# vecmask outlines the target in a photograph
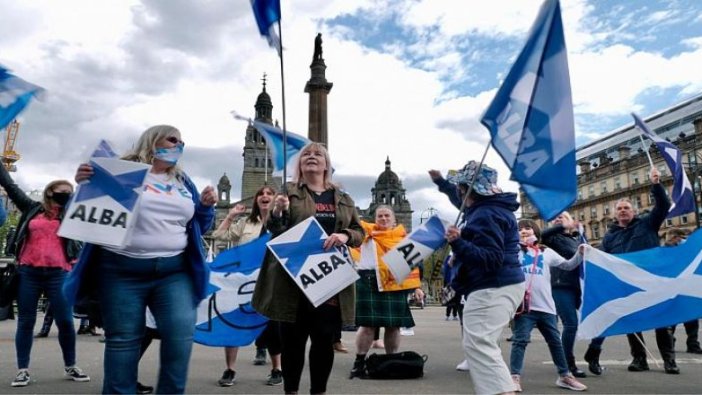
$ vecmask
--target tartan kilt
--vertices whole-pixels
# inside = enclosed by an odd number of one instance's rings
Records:
[[[386,292],[381,292],[378,290],[377,279],[375,270],[362,270],[358,272],[360,278],[356,283],[356,325],[367,327],[414,327],[415,325],[409,306],[408,299],[408,294],[410,291],[405,290]]]

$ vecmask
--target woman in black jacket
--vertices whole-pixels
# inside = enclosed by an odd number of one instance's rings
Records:
[[[17,299],[18,311],[17,330],[15,338],[18,372],[11,385],[16,388],[26,386],[30,383],[29,366],[38,301],[42,292],[46,294],[52,306],[59,333],[58,339],[62,350],[66,377],[75,381],[86,382],[91,380],[76,364],[75,342],[76,338],[71,308],[62,293],[63,282],[80,250],[80,242],[59,237],[57,232],[67,204],[73,191],[73,185],[68,180],[56,180],[49,183],[43,191],[42,201],[35,201],[25,194],[14,182],[4,167],[0,165],[0,183],[5,189],[9,198],[22,213],[14,236],[9,242],[8,250],[15,256],[19,266],[19,289]]]

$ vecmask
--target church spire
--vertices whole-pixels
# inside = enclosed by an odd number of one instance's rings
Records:
[[[255,118],[256,120],[271,124],[272,122],[272,111],[273,105],[270,97],[266,91],[267,74],[264,72],[262,80],[262,91],[259,95],[256,102],[255,106],[256,114]]]

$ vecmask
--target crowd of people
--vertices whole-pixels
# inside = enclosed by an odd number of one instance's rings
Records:
[[[360,219],[353,199],[333,180],[331,159],[323,143],[306,144],[295,161],[293,178],[279,191],[265,185],[256,192],[250,210],[242,205],[234,206],[215,230],[213,226],[216,194],[210,185],[200,191],[177,163],[186,146],[177,128],[162,124],[145,130],[124,160],[150,164],[131,237],[122,248],[83,243],[58,236],[58,228],[74,189],[72,181],[56,180],[46,185],[41,202],[30,199],[14,182],[5,169],[0,165],[0,183],[22,214],[9,247],[19,266],[18,320],[15,341],[18,372],[10,385],[20,387],[30,384],[30,358],[38,302],[42,293],[49,299],[51,316],[57,324],[66,377],[79,383],[91,380],[77,365],[73,306],[86,300],[99,306],[99,321],[105,337],[103,393],[185,393],[198,304],[208,293],[208,272],[202,235],[213,229],[213,237],[236,247],[268,233],[274,238],[313,216],[328,236],[320,241],[322,249],[348,249],[360,279],[318,305],[311,303],[272,252],[266,252],[252,296],[252,307],[270,320],[256,343],[256,363],[266,364],[266,350],[273,366],[266,384],[283,386],[284,393],[298,394],[307,348],[311,394],[326,394],[342,326],[356,326],[355,359],[348,378],[367,378],[366,363],[369,350],[378,343],[388,355],[400,351],[401,329],[415,326],[407,298],[424,299],[420,269],[415,267],[403,281],[396,280],[382,257],[408,235],[389,205],[378,205],[372,222]],[[583,238],[574,219],[564,211],[543,232],[534,220],[517,220],[518,201],[515,193],[503,192],[497,182],[497,170],[471,160],[464,167],[445,178],[438,170],[429,170],[430,179],[460,212],[460,222],[447,227],[445,238],[452,251],[443,268],[445,287],[455,292],[446,302],[446,320],[458,319],[464,359],[456,368],[469,372],[476,394],[507,394],[522,391],[525,352],[534,327],[545,337],[557,373],[556,386],[580,392],[588,388],[579,380],[588,374],[577,366],[574,348],[581,299],[580,274]],[[656,204],[650,213],[638,216],[628,198],[616,202],[616,219],[603,238],[600,248],[607,253],[627,253],[660,246],[659,231],[670,204],[655,167],[649,175]],[[139,360],[154,337],[160,339],[158,377],[155,389],[138,381]],[[665,373],[679,374],[674,347],[674,326],[655,329]],[[627,370],[634,372],[649,370],[642,333],[627,335],[633,359]],[[230,387],[236,380],[237,347],[225,347],[225,369],[217,384]],[[590,374],[603,374],[600,358],[604,337],[591,341],[584,356]],[[702,353],[697,337],[698,321],[685,322],[687,352]],[[89,182],[95,173],[92,164],[80,164],[74,178],[77,183]],[[504,360],[499,341],[506,327],[513,328],[508,363]],[[663,243],[672,247],[685,241],[685,233],[671,228]],[[94,324],[87,320],[77,333],[97,334]],[[36,337],[46,337],[50,323]]]

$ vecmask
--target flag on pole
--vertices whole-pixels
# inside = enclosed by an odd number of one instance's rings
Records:
[[[525,45],[480,121],[489,129],[492,138],[491,143],[511,170],[511,179],[519,183],[544,220],[551,220],[575,201],[577,194],[577,188],[573,110],[567,56],[559,2],[555,0],[546,0],[539,13]]]
[[[260,34],[266,37],[270,46],[276,49],[280,57],[282,49],[281,46],[280,34],[276,30],[276,22],[279,22],[281,18],[280,0],[251,0],[251,4]]]
[[[632,112],[635,124],[647,137],[654,141],[659,151],[665,160],[670,171],[673,176],[674,181],[671,199],[672,204],[666,217],[669,218],[695,211],[696,208],[694,195],[691,184],[684,170],[682,159],[682,153],[676,146],[662,138],[649,129],[643,120]]]
[[[253,121],[239,115],[233,111],[232,114],[236,119],[248,121],[252,124],[265,140],[267,145],[271,152],[272,158],[274,176],[283,176],[283,168],[287,167],[288,174],[292,174],[294,170],[292,167],[304,146],[311,142],[308,138],[288,131],[285,134],[287,157],[283,156],[284,148],[284,135],[282,130],[272,125],[257,121]]]
[[[11,74],[8,70],[0,65],[0,129],[5,128],[28,104],[31,99],[43,92],[43,88],[39,87]]]
[[[583,301],[577,337],[581,339],[587,339],[631,333],[668,326],[702,317],[702,271],[702,231],[698,230],[691,234],[685,243],[674,247],[661,247],[629,253],[612,255],[588,246],[585,247],[585,277],[583,287]]]

